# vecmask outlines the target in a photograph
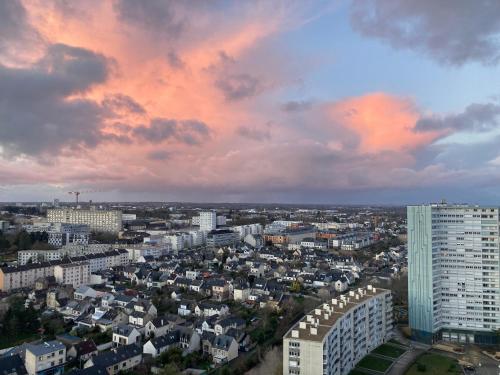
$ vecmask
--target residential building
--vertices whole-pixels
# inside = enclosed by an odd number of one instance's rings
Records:
[[[217,217],[216,212],[212,210],[213,211],[208,211],[200,212],[199,218],[199,222],[200,230],[203,231],[208,231],[208,232],[216,229],[217,225]]]
[[[66,285],[71,285],[75,288],[89,283],[90,275],[90,268],[88,262],[78,262],[74,263],[70,263],[57,265],[54,268],[54,276],[56,280],[59,284]]]
[[[285,335],[283,339],[283,375],[314,375],[318,374],[341,375],[347,375],[365,355],[390,338],[392,331],[392,297],[390,291],[369,286],[365,289],[360,288],[350,292],[319,306],[313,310],[292,327]]]
[[[132,369],[142,363],[142,348],[136,344],[131,344],[116,348],[98,355],[91,358],[84,364],[84,368],[87,369],[93,367],[97,369],[101,368],[105,368],[108,375],[115,375]]]
[[[239,241],[239,237],[238,233],[225,229],[221,229],[217,230],[213,230],[208,232],[206,240],[207,247],[213,248],[225,246],[232,246]]]
[[[430,343],[439,339],[469,343],[492,344],[497,340],[497,332],[500,328],[500,272],[499,209],[495,207],[483,207],[470,205],[430,204],[407,207],[408,233],[408,258],[409,322],[414,339]]]
[[[57,209],[47,209],[47,221],[56,223],[84,224],[88,225],[91,231],[106,232],[112,232],[117,233],[122,230],[122,212],[117,210],[78,209],[64,208]]]
[[[66,362],[66,347],[61,341],[49,341],[47,342],[43,342],[39,344],[29,344],[26,346],[25,357],[25,366],[29,375],[61,375],[64,371],[64,366]]]

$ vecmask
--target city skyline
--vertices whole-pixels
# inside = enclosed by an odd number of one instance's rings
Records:
[[[493,2],[443,2],[359,1],[337,2],[267,1],[251,2],[89,1],[80,3],[0,0],[0,201],[73,201],[68,191],[93,190],[81,200],[110,201],[151,201],[385,204],[406,204],[445,200],[499,205],[500,151],[498,71],[499,63],[500,4]]]

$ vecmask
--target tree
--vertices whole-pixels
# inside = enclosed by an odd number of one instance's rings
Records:
[[[294,293],[299,293],[301,291],[302,287],[299,281],[295,280],[296,281],[293,281],[290,287],[290,291]]]
[[[181,373],[175,364],[168,364],[162,368],[159,373],[161,375],[180,375]]]

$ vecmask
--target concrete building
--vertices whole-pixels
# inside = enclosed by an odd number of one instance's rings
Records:
[[[232,246],[239,241],[239,235],[231,230],[221,229],[219,230],[213,230],[208,233],[206,241],[207,247],[213,248],[225,246]]]
[[[76,288],[81,285],[85,285],[89,284],[90,274],[90,268],[88,262],[78,262],[76,263],[72,263],[57,265],[54,268],[54,276],[57,282],[62,285],[70,285]]]
[[[408,257],[409,321],[413,337],[418,340],[429,343],[440,339],[468,343],[494,344],[498,338],[495,333],[500,327],[500,286],[499,209],[495,207],[484,207],[468,205],[431,204],[407,207],[408,229]]]
[[[47,209],[47,221],[56,223],[84,224],[88,225],[91,231],[119,233],[122,229],[122,212],[117,210],[78,209],[64,208],[65,209]]]
[[[390,291],[369,286],[365,289],[359,289],[350,292],[319,306],[308,314],[292,327],[285,335],[283,339],[283,375],[315,375],[319,374],[338,375],[347,375],[366,354],[389,339],[392,333],[392,297]]]
[[[62,342],[56,341],[49,341],[38,344],[28,344],[25,353],[25,366],[29,375],[58,375],[63,374],[66,361],[66,347]]]
[[[205,211],[200,213],[199,218],[199,222],[200,230],[203,231],[211,231],[216,229],[217,225],[217,219],[216,212],[212,210],[213,211]]]

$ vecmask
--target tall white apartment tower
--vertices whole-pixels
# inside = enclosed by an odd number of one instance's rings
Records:
[[[217,219],[216,212],[212,210],[213,211],[206,211],[200,212],[200,217],[199,222],[201,232],[202,231],[210,231],[216,229],[217,225]]]
[[[468,205],[431,204],[407,207],[408,227],[408,259],[409,319],[412,335],[415,339],[429,343],[440,339],[468,343],[495,344],[497,336],[494,332],[500,328],[500,284],[499,209],[495,207],[483,207]]]

